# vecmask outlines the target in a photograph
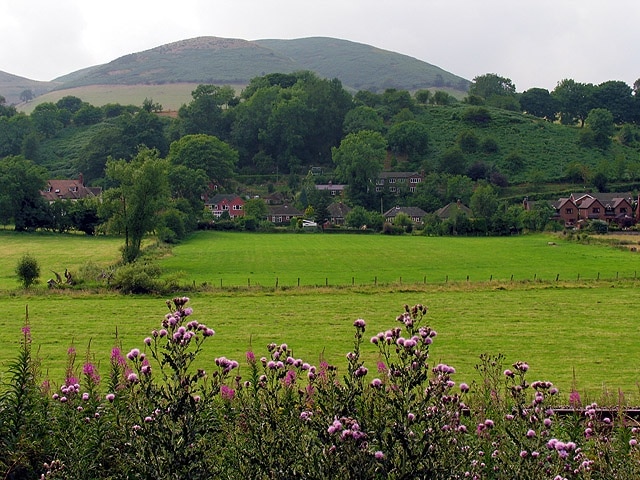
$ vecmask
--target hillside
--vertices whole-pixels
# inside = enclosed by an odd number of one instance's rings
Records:
[[[21,101],[20,97],[22,92],[29,89],[36,97],[50,91],[58,85],[53,82],[42,82],[32,80],[0,71],[0,95],[4,97],[7,105],[17,104]]]
[[[35,82],[6,74],[0,77],[0,95],[7,97],[7,103],[18,103],[20,93],[29,88],[38,96],[51,91],[62,92],[77,96],[96,105],[95,89],[98,85],[107,92],[104,102],[120,103],[121,86],[138,87],[142,90],[136,98],[149,98],[148,87],[162,85],[190,85],[186,89],[189,93],[197,84],[246,85],[252,78],[269,73],[289,73],[302,70],[311,70],[323,78],[338,78],[349,91],[368,90],[380,92],[389,87],[411,91],[419,89],[435,88],[444,89],[460,97],[468,89],[469,81],[433,65],[408,56],[359,43],[327,37],[319,37],[290,40],[269,39],[252,41],[211,37],[198,37],[164,45],[148,50],[123,56],[103,65],[93,66],[59,77],[52,82]],[[22,109],[29,112],[35,104],[64,96],[65,93],[42,98]],[[80,88],[93,87],[92,97],[85,99]],[[176,108],[191,99],[187,96],[175,105],[172,100],[169,108]],[[162,104],[164,98],[153,96]]]

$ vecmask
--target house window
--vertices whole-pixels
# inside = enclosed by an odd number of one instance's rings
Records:
[[[396,190],[396,187],[390,187],[390,192],[396,192],[397,188]]]
[[[621,207],[620,210],[621,213],[625,213],[627,212],[627,208],[625,207]]]
[[[389,183],[396,183],[396,178],[389,178]]]
[[[237,205],[233,205],[233,210],[242,210],[242,205],[236,204]]]
[[[376,187],[376,192],[380,192],[382,191],[382,187]]]
[[[566,214],[573,214],[573,209],[571,208],[566,208],[565,211]]]
[[[334,196],[336,195],[336,190],[331,190],[331,195]]]
[[[410,187],[409,190],[411,193],[415,193],[416,189],[416,187]]]
[[[410,183],[418,183],[422,180],[420,178],[414,177],[410,179]]]
[[[600,208],[596,207],[595,206],[592,210],[592,213],[596,214],[600,213]]]

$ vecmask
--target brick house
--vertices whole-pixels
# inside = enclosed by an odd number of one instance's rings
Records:
[[[570,196],[569,198],[561,198],[557,201],[551,204],[555,211],[552,217],[552,219],[563,223],[566,228],[576,227],[579,218],[578,207]]]
[[[636,223],[638,219],[634,217],[634,196],[629,193],[590,193],[586,194],[572,194],[566,198],[561,198],[557,201],[552,203],[555,212],[552,219],[562,222],[566,228],[579,227],[581,223],[590,220],[600,220],[616,224],[621,227],[626,228]]]
[[[103,190],[99,187],[85,187],[83,177],[81,173],[77,180],[48,180],[45,189],[40,191],[42,197],[51,204],[52,203],[59,200],[72,201],[88,198],[100,198]]]
[[[235,218],[244,216],[244,211],[243,207],[245,202],[240,196],[231,194],[217,194],[212,197],[205,200],[205,208],[212,212],[214,217],[218,218],[226,211],[232,219]]]

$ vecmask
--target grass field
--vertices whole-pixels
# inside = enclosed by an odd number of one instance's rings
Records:
[[[531,235],[498,238],[490,237],[424,237],[368,235],[319,235],[311,234],[289,235],[261,234],[242,235],[220,232],[200,232],[184,243],[174,248],[172,256],[161,261],[166,272],[185,271],[188,283],[206,283],[215,286],[242,286],[251,285],[274,286],[277,278],[279,286],[297,286],[299,278],[301,285],[373,285],[377,279],[378,283],[424,283],[443,283],[447,280],[481,282],[493,279],[510,280],[568,280],[607,278],[636,278],[640,257],[626,250],[561,241],[546,235]],[[556,245],[547,245],[552,240]]]
[[[271,342],[287,342],[302,359],[316,364],[321,357],[343,367],[346,353],[353,348],[353,320],[361,317],[367,321],[367,336],[392,327],[404,304],[424,303],[431,309],[426,321],[439,332],[432,349],[432,361],[449,363],[457,368],[456,380],[469,382],[475,378],[474,366],[482,353],[506,355],[506,366],[520,359],[531,364],[531,379],[552,380],[566,395],[575,377],[578,390],[596,400],[606,392],[615,398],[619,388],[632,403],[640,401],[638,386],[640,347],[636,306],[640,299],[640,281],[633,280],[638,258],[629,252],[600,245],[581,245],[559,241],[555,247],[546,244],[552,237],[540,236],[509,238],[444,238],[324,235],[260,235],[205,232],[173,249],[173,255],[160,261],[165,272],[183,270],[188,281],[211,283],[214,288],[202,293],[189,294],[196,318],[216,330],[200,361],[205,370],[220,354],[241,361],[250,347],[260,356],[266,354],[265,345]],[[67,348],[73,343],[81,361],[89,347],[104,369],[117,336],[124,349],[143,346],[142,339],[159,324],[166,310],[163,297],[69,292],[51,294],[41,286],[27,294],[18,289],[12,272],[17,258],[25,249],[59,269],[73,268],[87,261],[110,263],[118,258],[119,239],[48,235],[20,235],[0,231],[0,309],[0,365],[0,376],[6,371],[6,363],[15,356],[27,305],[35,344],[43,360],[42,366],[56,382],[63,376]],[[248,278],[271,287],[275,275],[283,287],[304,278],[303,288],[246,288]],[[363,349],[371,371],[375,372],[376,350],[368,343]],[[348,288],[324,287],[328,275],[331,284],[346,284]],[[240,287],[219,289],[219,277],[227,284]],[[371,284],[374,277],[379,277],[378,287]],[[593,280],[600,271],[601,281]]]

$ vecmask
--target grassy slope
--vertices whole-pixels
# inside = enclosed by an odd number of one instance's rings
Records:
[[[430,151],[428,157],[433,166],[440,155],[448,149],[457,145],[458,136],[464,131],[471,131],[481,140],[494,139],[500,149],[495,153],[489,154],[481,152],[465,154],[468,164],[479,161],[498,166],[499,170],[506,173],[510,181],[515,183],[528,182],[535,178],[545,182],[554,182],[565,175],[567,166],[572,162],[579,162],[594,170],[600,167],[608,171],[610,179],[615,176],[615,159],[624,158],[630,167],[637,172],[639,166],[638,159],[638,146],[626,147],[614,142],[610,149],[604,152],[595,148],[584,148],[579,145],[580,128],[553,124],[530,116],[498,109],[488,108],[493,120],[487,126],[479,126],[467,123],[460,119],[470,106],[459,104],[454,106],[442,107],[429,107],[419,119],[426,124],[429,130]],[[522,169],[513,170],[507,159],[514,152],[525,160]],[[530,194],[539,188],[536,184],[530,187]]]

